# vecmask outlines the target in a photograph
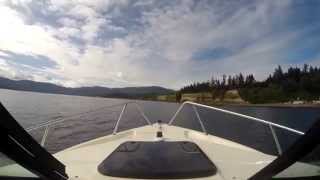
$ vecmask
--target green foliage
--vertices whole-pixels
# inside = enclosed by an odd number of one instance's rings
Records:
[[[239,91],[240,96],[245,100],[251,103],[255,103],[253,104],[260,103],[269,103],[284,102],[288,101],[288,97],[286,95],[285,91],[280,86],[276,85],[271,85],[267,87],[261,87],[245,88],[241,88]]]
[[[226,91],[225,89],[215,89],[211,91],[212,93],[212,99],[218,99],[223,100],[224,95]]]
[[[213,99],[223,97],[223,94],[228,90],[237,88],[242,99],[251,103],[273,103],[293,101],[298,99],[299,100],[311,101],[320,98],[320,68],[307,65],[304,65],[302,69],[295,67],[289,67],[285,73],[279,65],[275,70],[274,73],[265,80],[260,82],[256,81],[253,75],[251,74],[245,77],[241,74],[234,76],[229,76],[223,75],[221,80],[212,78],[211,81],[200,82],[184,87],[179,91],[182,93],[194,93],[207,91],[208,92],[212,92]]]

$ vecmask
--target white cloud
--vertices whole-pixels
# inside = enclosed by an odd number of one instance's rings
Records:
[[[74,59],[78,56],[78,49],[70,43],[56,39],[50,27],[38,25],[31,25],[25,24],[18,14],[13,10],[7,7],[0,7],[0,22],[4,24],[0,30],[0,49],[5,50],[11,51],[17,53],[31,55],[41,55],[46,56],[56,61],[61,66],[72,64],[74,63]]]
[[[154,0],[146,0],[142,1],[138,1],[134,3],[134,6],[149,6],[153,4],[154,2]]]
[[[0,76],[10,78],[14,78],[15,76],[15,71],[10,68],[5,60],[0,58]]]
[[[76,20],[71,18],[65,17],[63,17],[57,20],[62,26],[69,27],[75,27],[73,28],[80,26],[80,23]]]
[[[277,63],[281,63],[285,48],[292,44],[296,38],[300,36],[301,32],[278,32],[274,22],[285,21],[290,4],[286,1],[258,1],[254,3],[244,4],[238,2],[214,1],[201,1],[197,3],[190,1],[175,1],[167,6],[158,6],[156,1],[140,1],[130,6],[130,1],[105,0],[52,0],[43,6],[42,15],[48,16],[47,21],[36,21],[35,16],[39,13],[33,12],[31,1],[17,1],[15,6],[22,6],[29,10],[21,12],[4,3],[0,3],[0,49],[33,56],[38,55],[46,56],[57,63],[56,68],[38,69],[32,69],[35,73],[31,73],[30,68],[20,69],[7,63],[7,59],[0,64],[0,75],[7,74],[16,77],[20,75],[24,77],[29,73],[36,80],[53,82],[70,86],[95,85],[116,86],[159,85],[177,88],[192,81],[208,79],[212,75],[218,75],[242,72],[252,72],[261,78],[265,77],[267,72],[271,71]],[[218,60],[214,59],[203,60],[195,59],[194,54],[203,51],[204,49],[224,48],[230,51],[229,55]],[[30,18],[34,21],[25,21]],[[122,33],[121,37],[116,33]],[[139,13],[134,11],[143,11]]]
[[[106,22],[106,20],[102,18],[93,18],[89,20],[88,20],[86,24],[85,25],[81,27],[81,29],[83,33],[82,35],[85,40],[89,41],[89,42],[94,40],[98,35],[98,33],[102,25],[104,25]]]
[[[73,16],[75,18],[90,18],[98,16],[97,12],[92,8],[81,4],[77,4],[71,8],[67,13],[69,15]]]

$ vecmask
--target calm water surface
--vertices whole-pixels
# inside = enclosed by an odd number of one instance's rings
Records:
[[[31,127],[43,122],[57,120],[67,118],[68,120],[58,124],[50,129],[48,138],[45,146],[50,152],[54,153],[71,146],[91,139],[112,133],[113,128],[121,110],[122,106],[116,106],[129,100],[121,99],[101,98],[58,95],[6,90],[0,89],[0,101],[24,128]],[[276,154],[276,150],[272,135],[268,126],[242,118],[235,118],[234,116],[199,108],[199,113],[203,121],[208,132],[214,135],[232,140],[270,154]],[[284,125],[288,126],[297,130],[306,131],[320,114],[320,108],[280,108],[258,107],[221,107],[227,109],[253,116]],[[160,119],[164,122],[168,122],[177,109],[179,105],[174,103],[143,101],[138,101],[148,117],[153,123]],[[119,131],[146,124],[134,106],[128,104],[128,108],[124,115],[119,127]],[[185,127],[200,130],[200,126],[191,107],[184,108],[174,124]],[[282,148],[285,149],[300,136],[275,128],[277,134]],[[40,141],[44,128],[29,132],[31,135]]]

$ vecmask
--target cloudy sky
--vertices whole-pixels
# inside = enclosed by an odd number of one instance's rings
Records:
[[[297,0],[243,0],[226,1],[222,0],[200,0],[196,1],[186,0],[175,1],[171,0],[144,1],[106,0],[0,0],[0,76],[16,79],[28,79],[38,81],[55,83],[69,87],[88,86],[95,85],[113,87],[156,85],[172,88],[177,88],[197,80],[206,80],[213,76],[219,77],[223,74],[252,73],[259,79],[264,79],[278,64],[284,67],[292,66],[300,66],[305,63],[320,66],[320,1],[316,0],[303,1]]]

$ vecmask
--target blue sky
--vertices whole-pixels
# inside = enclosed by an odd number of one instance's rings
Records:
[[[297,0],[236,0],[232,1],[216,0],[163,0],[159,1],[153,0],[136,1],[118,0],[49,0],[45,1],[31,0],[0,0],[0,76],[16,79],[28,79],[38,81],[55,83],[69,87],[90,86],[95,85],[113,87],[157,85],[176,89],[193,81],[206,80],[212,76],[219,77],[223,74],[252,73],[260,80],[266,78],[278,64],[285,68],[289,66],[301,66],[306,63],[320,67],[320,1],[316,0],[301,1]]]

